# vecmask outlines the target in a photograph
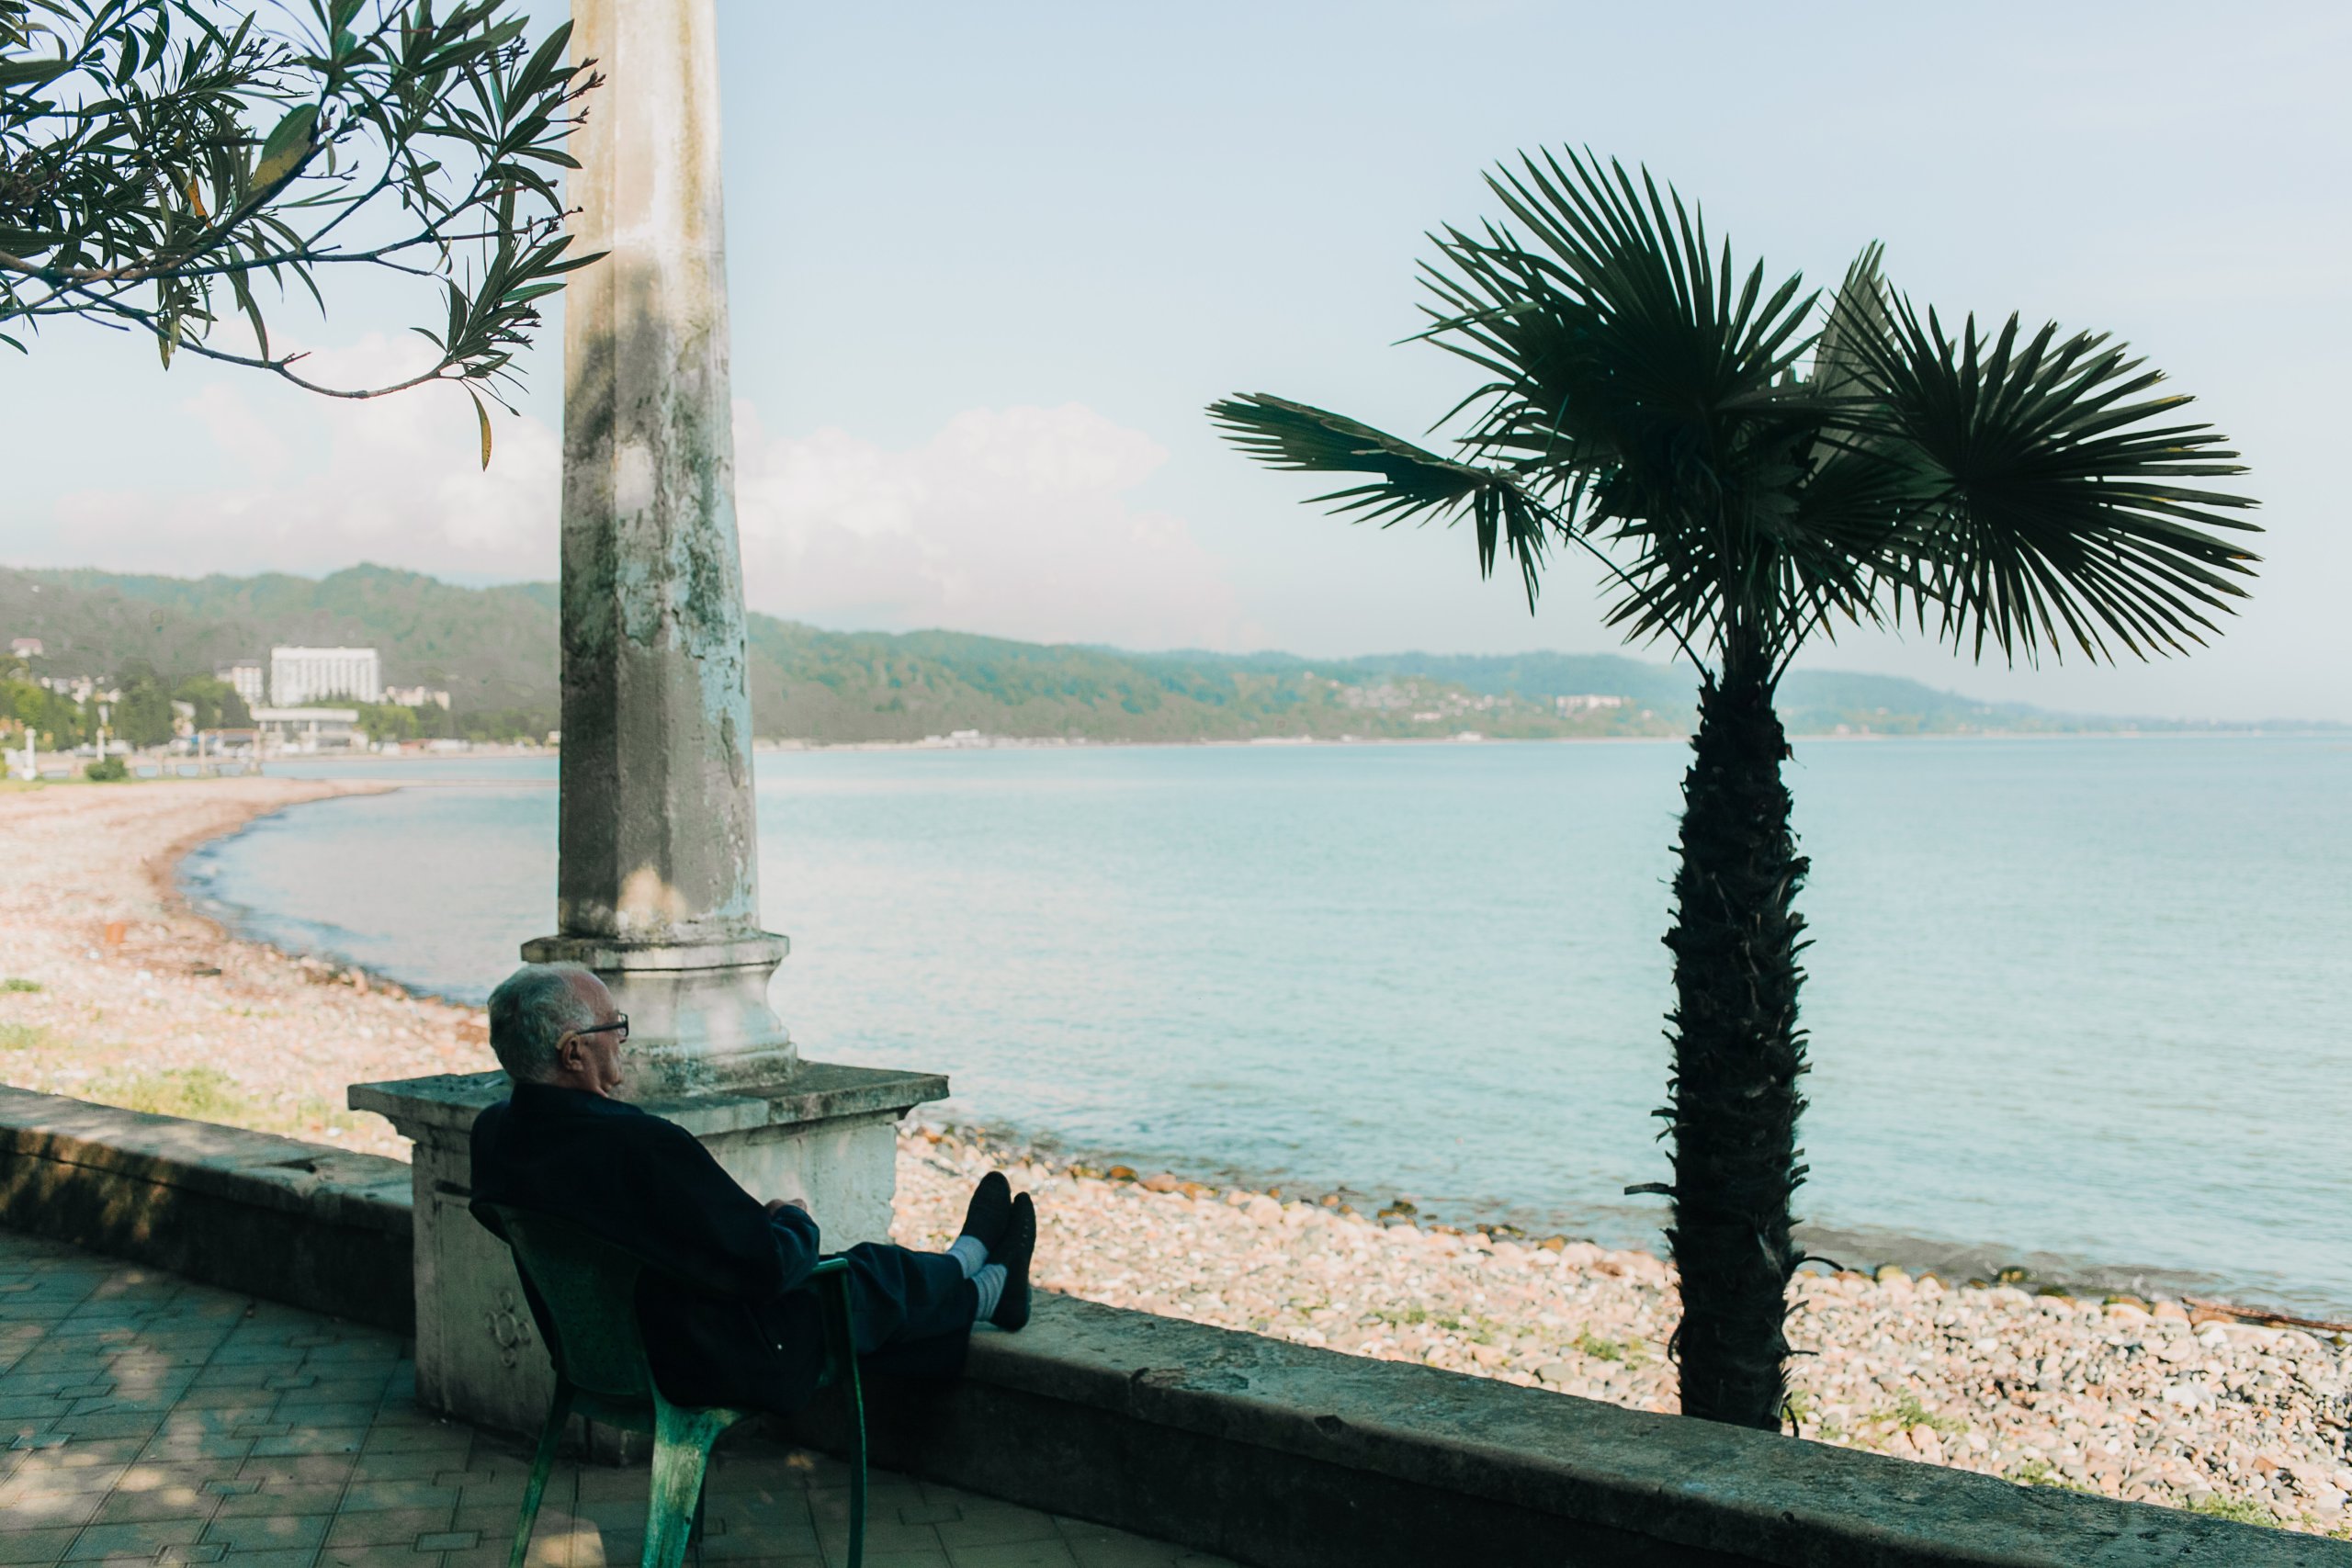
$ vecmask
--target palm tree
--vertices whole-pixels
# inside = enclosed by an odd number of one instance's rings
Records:
[[[1978,659],[2168,654],[2204,641],[2257,559],[2228,536],[2251,501],[2202,484],[2243,470],[2211,426],[2177,423],[2185,397],[2154,392],[2160,377],[2104,335],[1979,331],[1973,316],[1955,333],[1884,284],[1873,244],[1826,302],[1793,276],[1768,290],[1760,264],[1742,276],[1672,187],[1575,153],[1523,158],[1487,178],[1510,220],[1431,236],[1426,338],[1468,361],[1486,379],[1439,423],[1461,422],[1446,457],[1324,410],[1260,393],[1215,402],[1209,413],[1243,451],[1273,468],[1363,475],[1363,482],[1314,499],[1359,522],[1472,518],[1482,573],[1508,550],[1532,607],[1549,552],[1572,546],[1596,558],[1614,588],[1610,620],[1634,640],[1669,639],[1699,670],[1699,719],[1683,795],[1673,923],[1672,1070],[1666,1109],[1673,1180],[1629,1190],[1665,1193],[1685,1310],[1675,1347],[1686,1414],[1771,1430],[1784,1415],[1785,1292],[1803,1255],[1791,1235],[1807,1040],[1798,1020],[1804,924],[1793,902],[1808,869],[1792,833],[1775,688],[1802,646],[1846,626],[1912,623]]]

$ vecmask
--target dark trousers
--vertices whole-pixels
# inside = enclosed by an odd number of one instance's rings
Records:
[[[960,1372],[978,1305],[978,1292],[955,1258],[942,1253],[920,1252],[886,1243],[864,1243],[839,1255],[848,1261],[854,1342],[864,1371],[899,1376],[945,1377]]]

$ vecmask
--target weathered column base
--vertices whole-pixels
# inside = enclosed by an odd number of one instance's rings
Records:
[[[508,1432],[535,1433],[544,1419],[552,1390],[549,1362],[520,1290],[511,1256],[471,1215],[470,1130],[477,1114],[510,1091],[505,1074],[492,1072],[350,1086],[350,1108],[381,1113],[413,1145],[415,1334],[418,1402],[450,1416]],[[805,1195],[830,1252],[888,1237],[895,1186],[895,1122],[914,1106],[945,1097],[948,1083],[942,1075],[808,1063],[787,1080],[758,1088],[640,1101],[644,1109],[688,1128],[742,1186],[761,1199]]]
[[[631,1023],[625,1098],[640,1102],[708,1092],[749,1092],[790,1078],[798,1068],[797,1050],[768,999],[769,980],[789,949],[785,936],[762,932],[725,942],[699,943],[635,943],[564,933],[524,942],[521,954],[527,963],[575,963],[599,975]]]

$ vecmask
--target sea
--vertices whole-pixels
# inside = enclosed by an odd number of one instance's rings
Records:
[[[773,994],[805,1058],[944,1071],[955,1098],[922,1115],[991,1128],[1080,1157],[1378,1207],[1404,1199],[1426,1218],[1660,1248],[1663,1201],[1623,1190],[1669,1175],[1655,1117],[1668,1086],[1669,878],[1684,745],[1668,742],[823,749],[757,756],[762,908],[792,946]],[[1804,1019],[1811,1038],[1802,1235],[1826,1259],[2238,1299],[2312,1315],[2352,1316],[2352,740],[2336,735],[1801,740],[1787,771],[1810,873]],[[379,776],[411,787],[293,807],[195,852],[182,874],[198,903],[248,937],[359,964],[417,989],[478,1001],[553,919],[558,765],[550,757],[273,763],[277,773]]]

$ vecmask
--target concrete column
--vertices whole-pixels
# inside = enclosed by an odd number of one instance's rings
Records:
[[[640,1104],[693,1133],[746,1190],[762,1198],[806,1195],[830,1251],[888,1236],[899,1117],[948,1091],[937,1074],[800,1062],[765,994],[786,942],[759,928],[745,634],[733,490],[712,0],[574,0],[574,59],[594,58],[606,79],[573,146],[580,245],[607,258],[575,274],[566,297],[566,415],[562,522],[562,720],[558,934],[525,944],[526,960],[581,962],[603,976],[631,1019],[628,1090]],[[490,1072],[350,1087],[350,1105],[386,1115],[413,1144],[417,1391],[427,1406],[476,1422],[528,1432],[544,1415],[550,1375],[504,1248],[471,1218],[470,1127],[481,1110],[508,1095],[503,1074]]]
[[[796,1049],[767,999],[768,982],[787,944],[760,929],[745,632],[734,493],[717,59],[712,0],[574,0],[574,59],[593,57],[607,79],[571,148],[584,166],[570,177],[579,248],[608,256],[574,276],[566,293],[565,449],[561,547],[562,749],[558,934],[525,945],[526,959],[582,963],[602,974],[632,1021],[634,1094],[652,1098],[785,1079],[796,1067]]]

